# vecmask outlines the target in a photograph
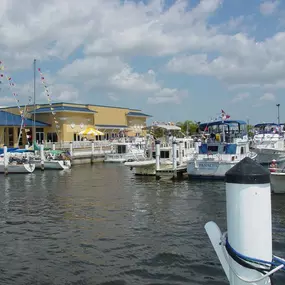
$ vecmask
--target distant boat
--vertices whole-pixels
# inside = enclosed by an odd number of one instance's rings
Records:
[[[274,158],[279,164],[285,162],[285,155],[284,136],[284,132],[281,130],[282,126],[274,123],[261,123],[254,126],[256,134],[254,135],[252,148],[257,154],[256,161],[262,164],[266,165],[270,164]]]
[[[225,177],[225,173],[245,157],[255,158],[257,155],[249,150],[249,140],[247,135],[246,122],[239,120],[227,120],[223,121],[219,121],[204,123],[199,125],[199,130],[203,132],[203,137],[199,144],[199,152],[193,158],[189,160],[187,167],[187,171],[189,178],[196,179],[194,178],[204,179],[208,178],[213,179],[222,179]]]

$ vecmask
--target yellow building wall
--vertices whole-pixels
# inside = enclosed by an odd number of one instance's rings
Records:
[[[88,105],[89,109],[97,112],[95,120],[95,126],[98,125],[127,125],[127,122],[126,115],[129,111],[128,109],[116,108],[107,107],[95,106]]]

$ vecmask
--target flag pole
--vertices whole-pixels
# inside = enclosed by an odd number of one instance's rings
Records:
[[[223,142],[225,142],[225,135],[224,120],[224,113],[222,110],[222,128]]]

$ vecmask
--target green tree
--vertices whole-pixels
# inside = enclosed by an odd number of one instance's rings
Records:
[[[188,134],[190,135],[195,134],[198,127],[198,124],[190,120],[187,120],[183,122],[179,122],[178,121],[177,126],[181,127],[181,131],[186,134],[187,134],[187,128],[188,130]]]

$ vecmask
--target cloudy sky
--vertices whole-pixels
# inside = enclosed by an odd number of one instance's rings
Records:
[[[281,121],[285,120],[285,18],[285,5],[284,1],[236,0],[139,0],[24,0],[0,0],[0,59],[5,65],[5,75],[10,76],[15,84],[11,91],[5,77],[1,80],[0,105],[14,105],[14,99],[11,92],[17,91],[20,103],[25,104],[32,93],[33,65],[34,58],[47,79],[47,84],[54,102],[62,101],[119,106],[138,108],[154,116],[154,120],[174,121],[190,119],[204,121],[216,115],[222,108],[234,119],[245,119],[249,118],[250,122],[269,121],[276,121],[277,113],[276,103],[280,103]],[[42,103],[47,102],[39,75],[37,73],[37,100]]]

